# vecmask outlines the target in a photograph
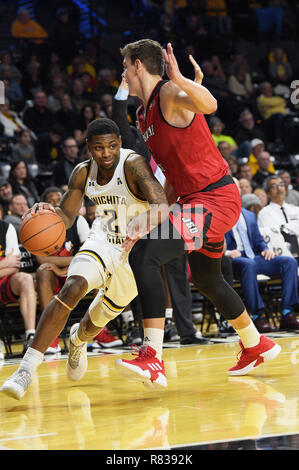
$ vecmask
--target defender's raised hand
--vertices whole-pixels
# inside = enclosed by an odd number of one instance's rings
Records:
[[[194,68],[194,71],[195,75],[194,82],[201,84],[204,76],[202,71],[199,65],[195,60],[191,54],[189,55],[189,59]]]

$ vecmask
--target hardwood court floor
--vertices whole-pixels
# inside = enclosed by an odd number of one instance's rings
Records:
[[[231,444],[245,439],[254,442],[256,447],[265,437],[290,436],[297,439],[299,431],[298,393],[299,388],[299,335],[279,337],[275,340],[283,347],[281,353],[274,361],[260,366],[246,377],[229,377],[227,371],[235,362],[239,347],[235,337],[230,341],[199,347],[192,346],[165,348],[164,355],[169,387],[162,391],[150,391],[141,384],[129,382],[119,376],[114,367],[114,361],[117,357],[131,354],[112,350],[105,354],[89,354],[88,370],[82,381],[74,383],[68,380],[65,373],[66,357],[44,361],[38,369],[34,382],[23,399],[19,402],[0,393],[0,449],[22,450],[27,449],[86,449],[116,450],[147,449],[186,449],[198,446],[230,448]],[[6,361],[0,370],[0,384],[16,369],[17,360]]]

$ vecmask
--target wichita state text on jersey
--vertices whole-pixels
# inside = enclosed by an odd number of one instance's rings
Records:
[[[130,154],[134,153],[132,149],[120,149],[120,159],[112,178],[106,185],[98,185],[97,180],[98,168],[96,162],[92,159],[88,177],[86,182],[85,193],[97,206],[97,218],[94,222],[91,231],[95,230],[116,247],[122,250],[122,243],[125,241],[127,224],[133,217],[149,209],[149,204],[145,201],[138,199],[131,191],[127,183],[124,170],[124,165],[127,158]]]

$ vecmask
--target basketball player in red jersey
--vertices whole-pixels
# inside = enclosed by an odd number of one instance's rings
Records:
[[[130,95],[138,96],[144,104],[137,110],[138,123],[145,142],[166,177],[169,200],[172,204],[179,198],[167,221],[158,229],[146,236],[146,223],[143,216],[133,219],[129,225],[126,245],[128,250],[136,241],[130,256],[130,263],[134,273],[142,306],[145,341],[134,360],[117,359],[116,366],[119,372],[128,377],[141,381],[150,374],[152,386],[167,386],[162,358],[165,300],[160,270],[161,265],[187,251],[193,280],[200,292],[207,297],[231,324],[239,335],[242,353],[236,365],[229,370],[229,375],[244,375],[264,361],[272,359],[278,355],[281,348],[269,339],[259,334],[237,293],[225,282],[221,272],[221,260],[223,252],[224,234],[236,224],[240,216],[241,204],[239,191],[229,173],[228,166],[215,145],[204,116],[217,110],[217,102],[208,90],[199,83],[185,78],[181,73],[171,45],[165,50],[155,40],[144,39],[127,45],[122,49],[124,72],[129,87]],[[200,68],[191,55],[190,58],[196,73],[200,73]],[[169,81],[162,81],[165,66]]]

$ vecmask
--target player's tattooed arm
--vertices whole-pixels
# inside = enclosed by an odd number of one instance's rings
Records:
[[[125,169],[127,180],[130,187],[135,189],[135,194],[147,200],[150,206],[150,209],[133,218],[129,223],[127,229],[127,236],[123,245],[126,251],[129,251],[137,240],[141,238],[148,233],[155,227],[168,217],[169,209],[167,198],[162,186],[154,176],[150,166],[144,157],[136,154],[129,157],[126,162]]]
[[[56,212],[60,215],[63,220],[65,224],[67,229],[72,226],[78,213],[82,206],[84,194],[85,185],[88,173],[88,162],[83,162],[76,166],[73,171],[70,177],[68,184],[68,189],[64,194],[61,200],[59,207],[55,208]]]

